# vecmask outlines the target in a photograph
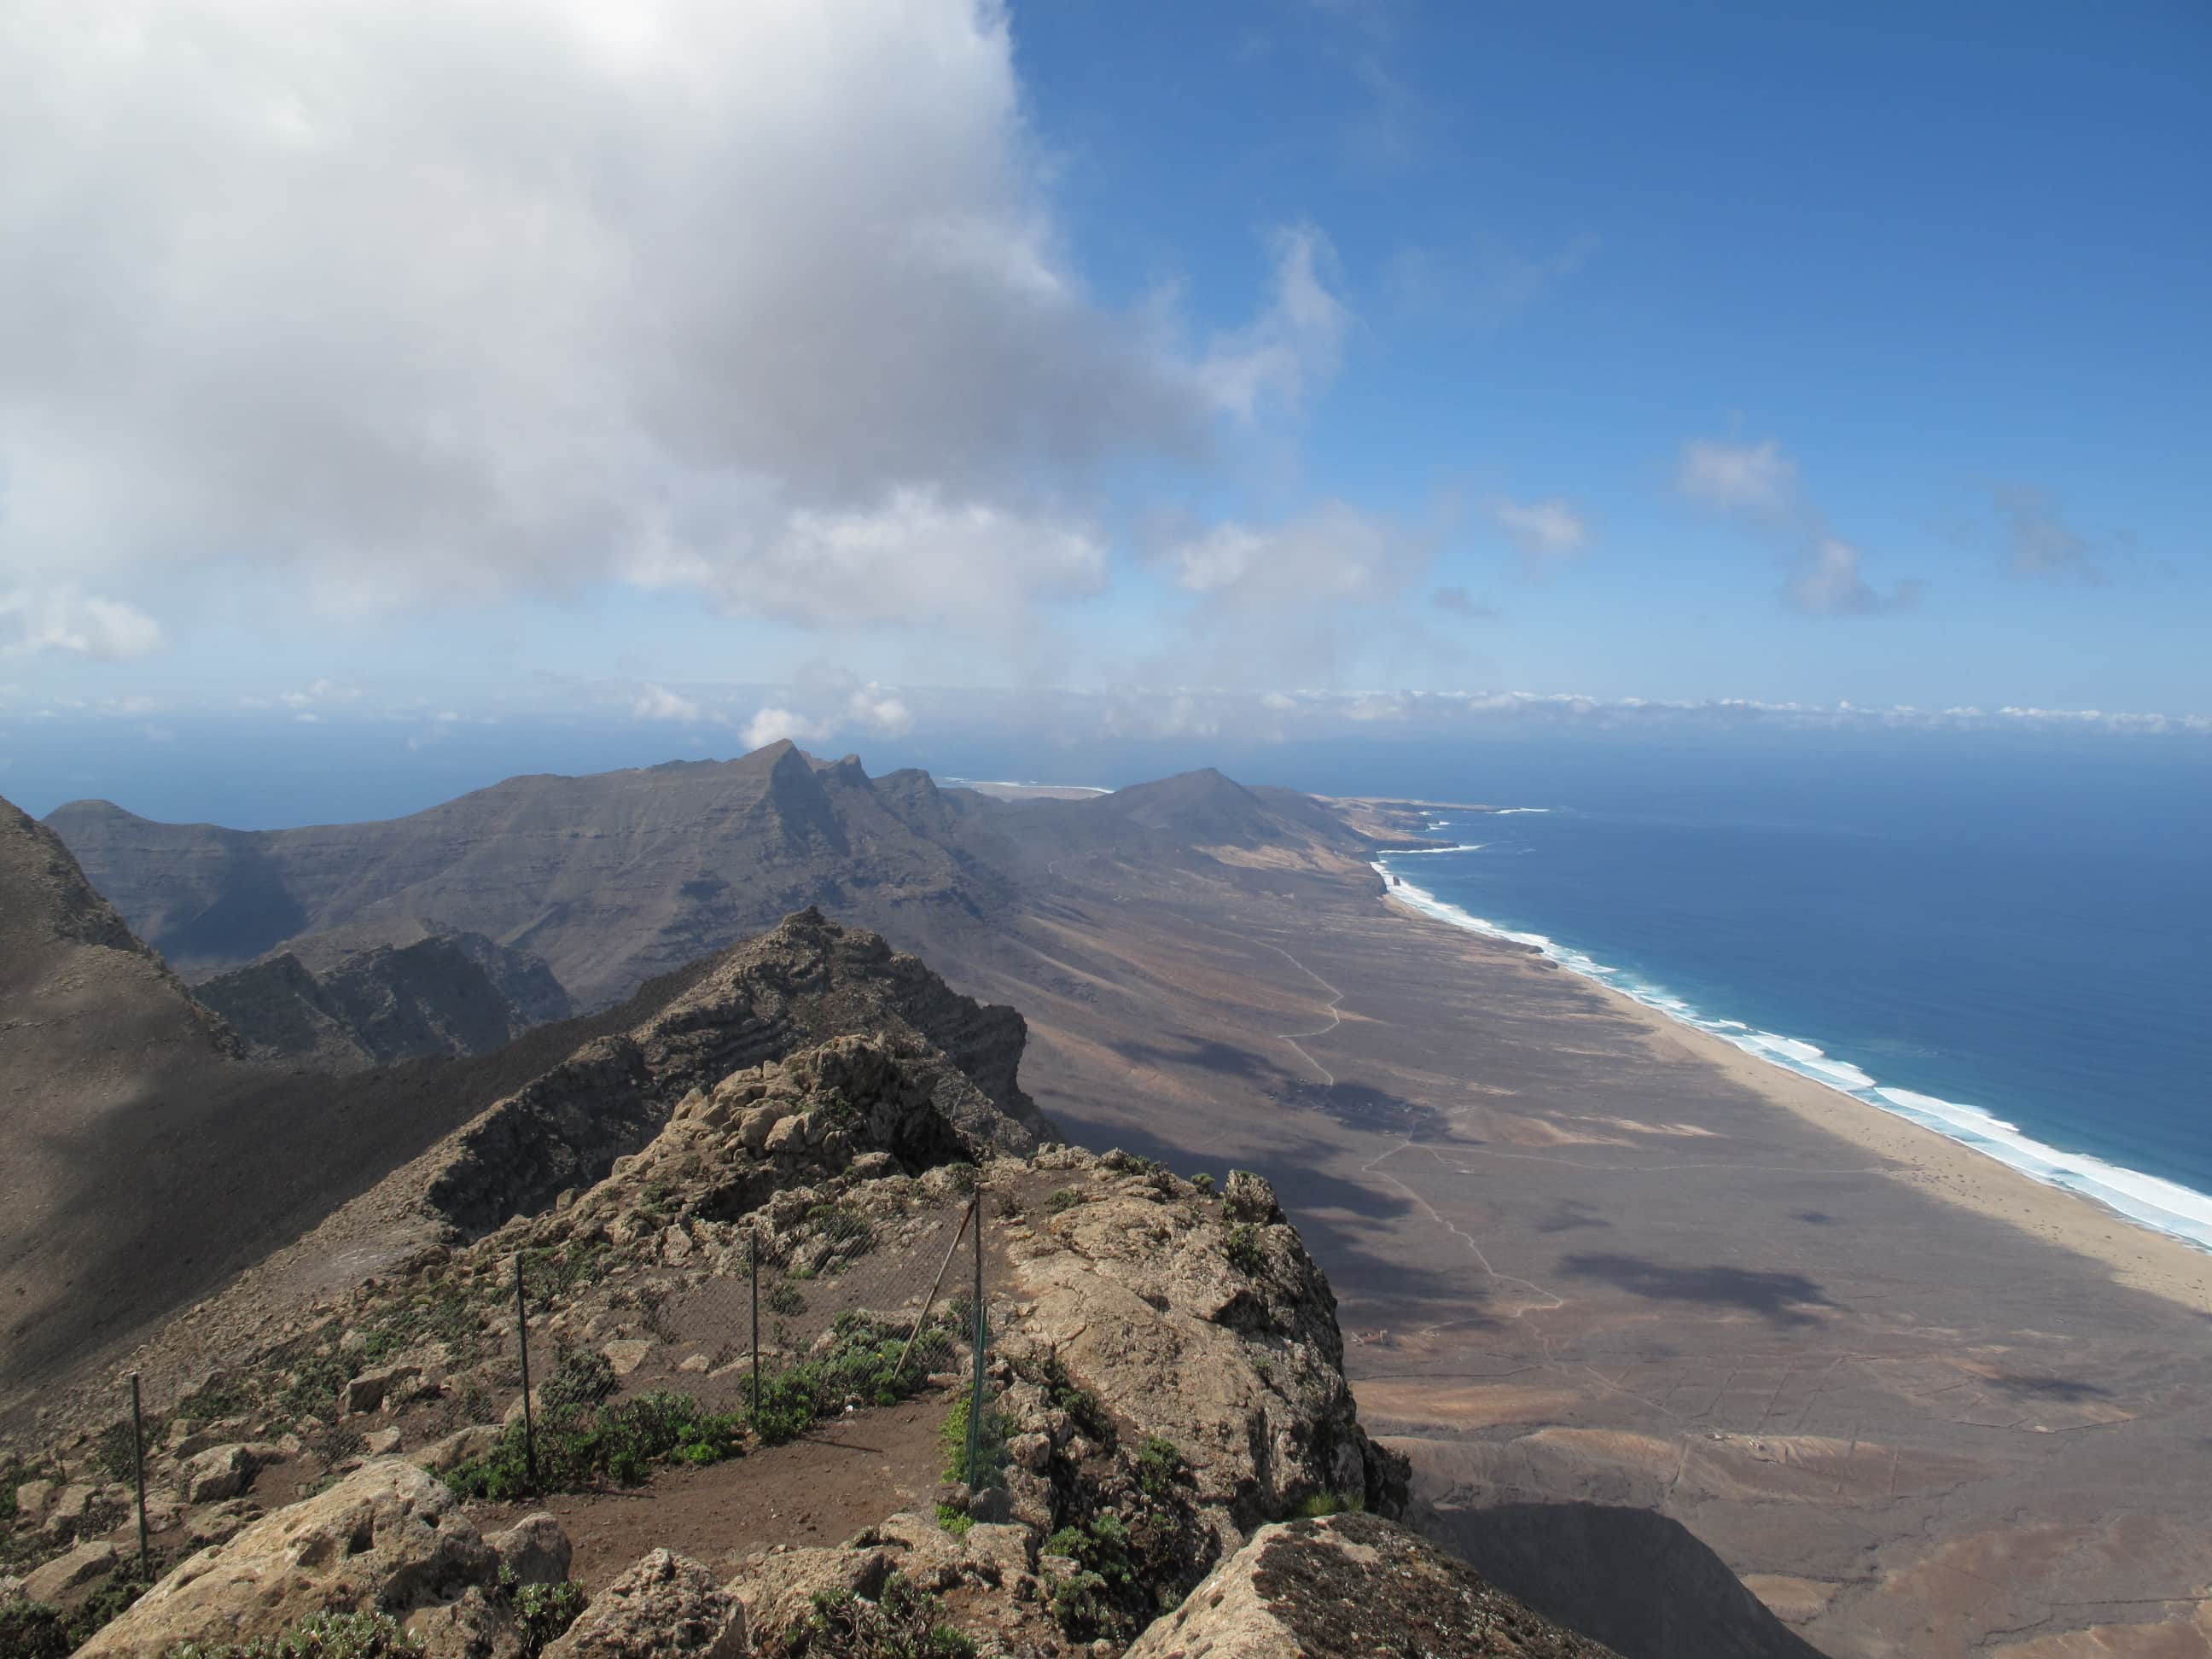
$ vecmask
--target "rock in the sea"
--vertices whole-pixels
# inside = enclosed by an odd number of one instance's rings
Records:
[[[386,1458],[368,1464],[332,1488],[258,1521],[226,1543],[211,1546],[189,1558],[79,1650],[78,1659],[157,1659],[181,1643],[238,1644],[276,1636],[311,1613],[381,1607],[400,1618],[424,1606],[458,1600],[471,1586],[487,1589],[496,1583],[497,1559],[447,1487],[408,1462]]]
[[[1613,1651],[1548,1620],[1491,1586],[1475,1571],[1403,1527],[1370,1515],[1351,1514],[1265,1527],[1196,1588],[1176,1612],[1157,1620],[1127,1651],[1125,1659],[1291,1659],[1314,1655],[1419,1654],[1431,1659],[1607,1659]]]
[[[592,1604],[569,1631],[546,1648],[544,1659],[742,1659],[749,1651],[744,1610],[737,1597],[721,1587],[702,1565],[665,1549],[655,1549],[593,1597]]]

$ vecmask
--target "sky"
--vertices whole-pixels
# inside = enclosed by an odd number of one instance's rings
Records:
[[[0,788],[54,799],[242,731],[348,745],[389,770],[526,725],[608,733],[622,754],[733,752],[771,738],[925,753],[1027,720],[1063,745],[1139,733],[1258,745],[1317,734],[1604,723],[1941,726],[2201,737],[2212,729],[2212,14],[2195,2],[1831,8],[1620,3],[845,0],[836,7],[712,0],[15,0],[0,14]]]

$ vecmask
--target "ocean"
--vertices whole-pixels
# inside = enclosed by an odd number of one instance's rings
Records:
[[[1504,813],[1437,812],[1432,831],[1461,850],[1385,856],[1402,896],[1446,919],[1537,945],[1562,964],[1766,1060],[1948,1135],[2043,1181],[2085,1193],[2136,1221],[2212,1249],[2212,772],[2201,744],[1995,749],[1915,741],[1750,750],[1585,749],[1551,754],[1464,755],[1390,768],[1395,793],[1514,807]]]

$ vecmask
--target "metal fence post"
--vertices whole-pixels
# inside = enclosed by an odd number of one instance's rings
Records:
[[[143,1425],[140,1374],[134,1371],[131,1376],[138,1556],[141,1578],[149,1575],[149,1531],[147,1516]]]
[[[514,1257],[518,1339],[520,1346],[526,1470],[534,1494],[540,1485],[535,1452],[534,1424],[529,1364],[527,1319],[523,1257],[520,1250]]]
[[[981,1425],[984,1410],[986,1318],[983,1297],[982,1192],[979,1188],[972,1201],[974,1245],[974,1353],[973,1380],[968,1428],[967,1471],[969,1490],[979,1490],[983,1484],[979,1459]]]
[[[749,1231],[749,1268],[750,1282],[750,1306],[751,1414],[757,1430],[760,1413],[760,1357],[759,1351],[760,1268],[759,1230],[757,1223]]]

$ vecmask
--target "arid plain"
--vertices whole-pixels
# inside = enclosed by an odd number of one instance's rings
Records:
[[[1102,855],[1059,860],[1012,936],[957,953],[966,988],[1022,1007],[1033,1028],[1025,1083],[1074,1138],[1161,1156],[1185,1170],[1249,1165],[1274,1181],[1335,1285],[1362,1413],[1414,1459],[1419,1493],[1477,1559],[1519,1501],[1576,1499],[1650,1507],[1685,1522],[1815,1647],[1830,1655],[2196,1655],[2212,1652],[2212,1542],[2201,1521],[2212,1464],[2212,1260],[1653,1015],[1530,955],[1408,912],[1357,860],[1311,850],[1163,870]]]

